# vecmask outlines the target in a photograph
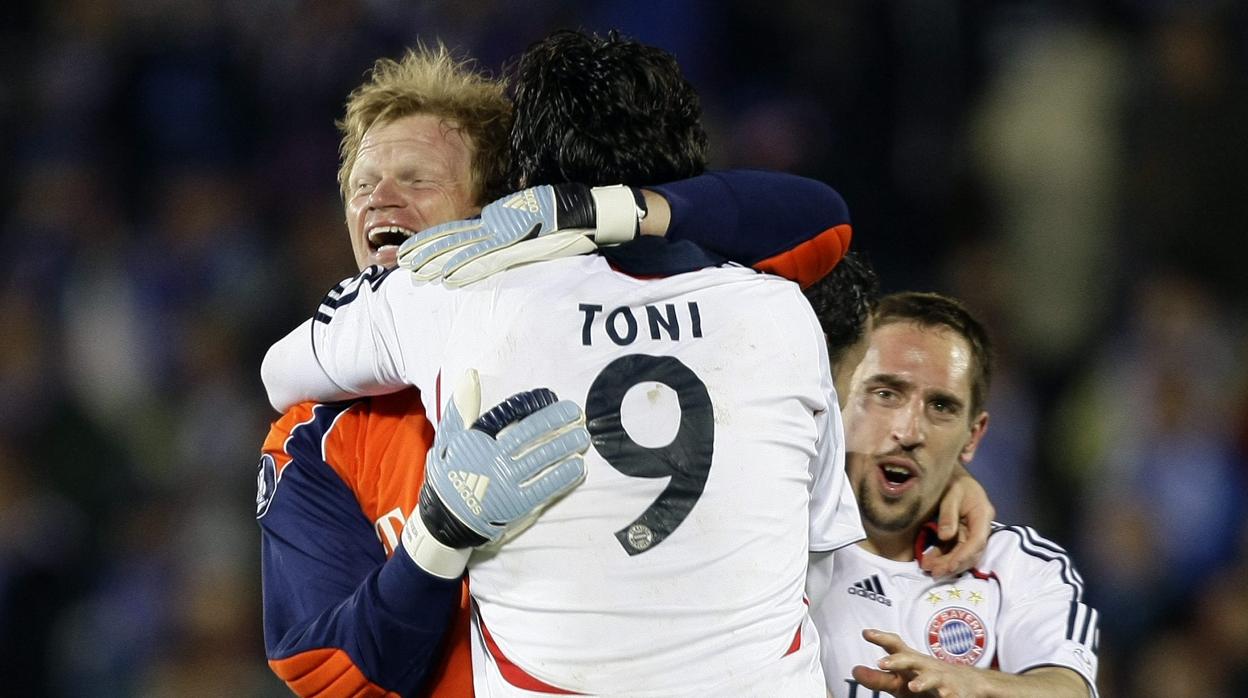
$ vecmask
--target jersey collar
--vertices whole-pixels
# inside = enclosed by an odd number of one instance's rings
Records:
[[[614,246],[601,248],[599,252],[614,268],[628,275],[642,277],[665,277],[725,264],[727,259],[686,240],[672,241],[660,236],[640,236],[632,241]]]

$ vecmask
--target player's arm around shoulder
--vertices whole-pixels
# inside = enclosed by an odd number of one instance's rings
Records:
[[[673,240],[690,240],[734,261],[790,279],[806,287],[826,275],[847,252],[852,236],[848,207],[839,193],[823,182],[790,174],[757,170],[726,170],[706,173],[698,177],[649,188],[663,197],[670,208],[670,222],[665,233]]]

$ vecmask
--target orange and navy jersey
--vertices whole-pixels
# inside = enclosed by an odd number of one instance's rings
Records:
[[[390,395],[342,403],[296,405],[274,424],[264,444],[258,483],[257,516],[261,528],[265,642],[271,668],[299,695],[324,697],[402,695],[468,696],[472,695],[465,584],[435,577],[418,568],[406,554],[395,555],[404,521],[417,507],[426,453],[434,435],[415,388]]]

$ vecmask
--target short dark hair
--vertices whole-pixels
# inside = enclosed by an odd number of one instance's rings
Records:
[[[951,297],[929,292],[901,292],[888,295],[881,298],[874,313],[873,319],[876,327],[899,322],[910,322],[926,328],[946,327],[965,339],[971,351],[974,364],[971,376],[971,400],[969,415],[972,419],[982,411],[986,401],[993,368],[993,360],[991,342],[984,327],[961,302]]]
[[[511,183],[516,187],[577,181],[592,186],[622,183],[639,187],[697,176],[706,169],[708,140],[700,120],[702,111],[697,93],[684,78],[673,55],[611,32],[606,37],[562,29],[531,45],[519,59],[514,76],[514,115],[510,143],[513,160]]]
[[[854,252],[849,252],[830,273],[804,291],[807,298],[815,312],[826,337],[831,362],[834,367],[841,361],[846,350],[860,340],[864,334],[866,322],[873,310],[878,299],[880,289],[877,275],[867,260]]]

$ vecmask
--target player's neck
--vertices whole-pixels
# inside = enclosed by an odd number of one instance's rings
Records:
[[[866,524],[867,538],[858,544],[859,546],[876,555],[891,560],[907,562],[915,559],[914,543],[917,532],[917,527],[906,529],[902,531],[880,531]]]

